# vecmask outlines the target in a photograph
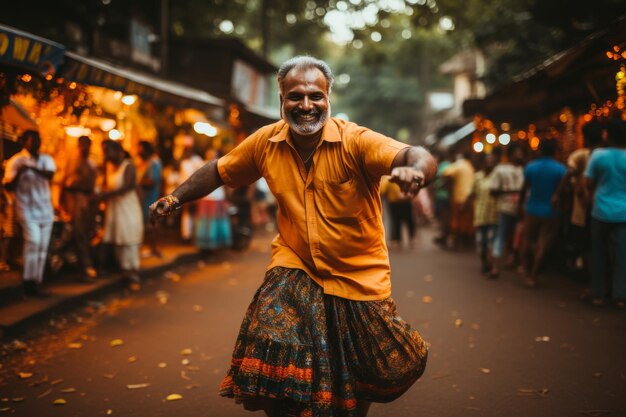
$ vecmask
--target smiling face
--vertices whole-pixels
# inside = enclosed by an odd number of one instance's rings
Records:
[[[330,115],[330,107],[327,81],[323,73],[315,67],[301,68],[295,67],[283,79],[281,87],[281,108],[283,117],[295,134],[306,137],[316,135],[324,126]]]

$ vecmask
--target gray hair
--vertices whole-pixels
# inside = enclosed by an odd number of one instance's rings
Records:
[[[328,88],[328,93],[330,93],[334,78],[332,71],[327,63],[321,60],[308,56],[296,56],[284,62],[280,67],[277,73],[277,80],[280,88],[282,91],[282,83],[287,74],[294,68],[302,69],[315,68],[319,69],[323,74],[326,79]]]

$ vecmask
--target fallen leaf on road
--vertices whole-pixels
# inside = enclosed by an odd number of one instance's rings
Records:
[[[20,402],[24,401],[24,397],[15,397],[11,399],[13,400],[11,401],[16,402]]]
[[[73,349],[78,349],[82,348],[82,343],[76,342],[77,343],[72,343],[68,344],[68,348]]]
[[[52,389],[49,389],[47,390],[38,396],[37,397],[38,399],[43,398],[50,394],[51,392],[52,394]]]
[[[548,342],[550,341],[550,337],[548,336],[539,336],[535,338],[536,343],[537,342]]]
[[[61,392],[64,393],[71,393],[76,392],[76,389],[74,388],[65,388],[67,389],[62,389]]]
[[[16,351],[27,350],[28,346],[23,342],[19,340],[15,339],[12,343],[11,342],[10,349]]]
[[[33,375],[33,373],[27,372],[19,372],[18,375],[20,378],[21,379],[27,379],[32,377]]]
[[[107,379],[112,379],[114,378],[116,374],[103,374],[103,377]]]
[[[130,363],[134,363],[138,360],[136,356],[132,356],[128,358],[128,362]]]
[[[12,411],[12,408],[8,407],[3,407],[5,408],[0,408],[0,412],[8,412]]]
[[[430,296],[424,296],[422,297],[422,301],[424,304],[428,304],[432,302],[432,297]]]
[[[110,344],[111,347],[115,347],[123,345],[124,343],[122,339],[115,339],[111,341]]]
[[[182,395],[178,394],[171,394],[166,397],[167,402],[168,401],[172,401],[179,400],[183,398]]]
[[[54,405],[63,405],[67,404],[67,402],[66,400],[62,398],[57,398],[59,399],[55,399],[53,402]]]
[[[164,291],[158,291],[156,294],[157,299],[158,299],[161,304],[167,304],[168,301],[170,297],[168,293]]]
[[[203,311],[203,306],[199,305],[194,305],[192,308],[193,311],[195,312],[199,312]]]
[[[186,366],[190,364],[190,363],[189,359],[186,358],[182,360],[181,363],[184,366]]]
[[[200,370],[200,367],[194,366],[193,366],[190,365],[185,368],[190,371],[195,372]]]
[[[461,319],[456,319],[454,324],[456,328],[458,328],[462,327],[462,323],[463,324]]]
[[[49,384],[53,385],[57,385],[63,382],[65,380],[61,378],[58,379],[54,380]]]
[[[188,348],[183,349],[180,353],[182,355],[187,356],[193,354],[192,349]]]
[[[471,327],[472,330],[479,330],[480,328],[480,326],[476,323],[472,323],[470,327]]]
[[[200,386],[201,385],[193,383],[195,384],[190,384],[185,386],[186,389],[188,390],[198,388],[200,388]]]
[[[172,271],[166,271],[164,274],[164,278],[171,280],[173,282],[178,282],[181,280],[181,276],[177,273]]]
[[[485,374],[490,374],[491,372],[492,371],[488,368],[480,368],[480,372],[484,373]]]
[[[107,415],[111,415],[113,414],[113,410],[112,409],[108,409],[106,412]]]
[[[28,384],[31,387],[36,387],[45,383],[48,381],[48,377],[47,375],[42,378],[38,380],[32,382]]]
[[[160,368],[166,368],[167,366],[167,364],[163,362],[159,363],[157,366]]]
[[[132,390],[136,389],[140,389],[148,387],[152,384],[149,383],[142,383],[138,384],[129,384],[127,385],[127,389]]]
[[[191,381],[191,378],[187,376],[185,371],[183,369],[180,374],[181,378],[188,381]]]

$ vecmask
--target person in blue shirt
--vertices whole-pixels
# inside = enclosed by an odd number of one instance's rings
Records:
[[[607,281],[610,258],[612,273],[612,296],[618,308],[626,308],[626,121],[619,119],[610,119],[606,125],[608,147],[594,150],[591,155],[585,171],[588,192],[593,202],[591,232],[591,270],[590,293],[593,305],[604,305],[608,294]],[[611,249],[615,251],[614,256],[609,256]],[[611,242],[615,242],[612,249]]]
[[[559,214],[553,204],[553,197],[566,171],[566,167],[554,159],[557,148],[556,140],[542,140],[539,149],[541,156],[527,165],[524,171],[524,183],[520,192],[519,205],[520,219],[525,207],[524,224],[524,241],[522,249],[522,266],[526,285],[531,288],[537,287],[537,278],[546,256],[558,235],[559,227]]]

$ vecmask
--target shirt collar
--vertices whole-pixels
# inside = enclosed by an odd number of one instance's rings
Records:
[[[339,142],[342,140],[340,131],[334,118],[330,118],[324,126],[321,139],[328,142]],[[289,137],[289,125],[285,121],[281,121],[282,125],[279,129],[278,133],[268,139],[269,141],[274,142],[286,141]]]

